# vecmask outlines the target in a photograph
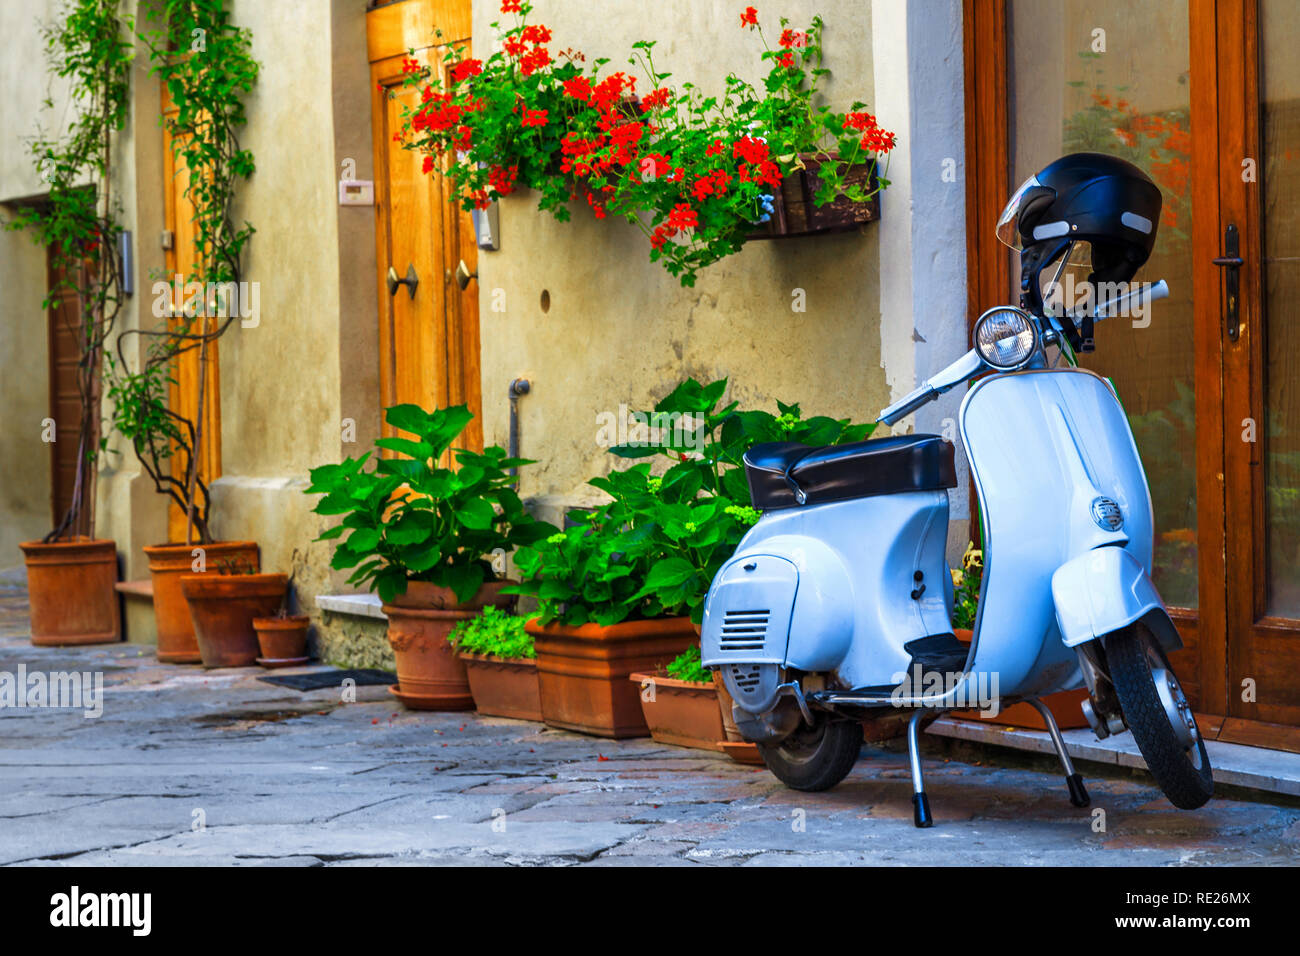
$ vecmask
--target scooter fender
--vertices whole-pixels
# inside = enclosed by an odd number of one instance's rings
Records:
[[[1053,573],[1051,586],[1058,626],[1065,646],[1072,647],[1105,636],[1140,620],[1148,626],[1166,651],[1181,649],[1182,642],[1161,598],[1142,563],[1124,547],[1106,546],[1087,551],[1066,562]]]

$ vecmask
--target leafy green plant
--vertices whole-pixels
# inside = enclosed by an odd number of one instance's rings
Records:
[[[533,638],[525,630],[526,618],[508,613],[493,606],[488,606],[478,615],[458,623],[448,636],[449,643],[458,650],[467,653],[486,655],[508,660],[531,659],[536,657]]]
[[[458,468],[444,467],[438,463],[473,416],[464,405],[427,412],[411,403],[388,408],[384,419],[395,428],[415,436],[380,438],[375,445],[395,453],[397,457],[376,459],[366,468],[371,453],[312,469],[307,493],[323,495],[312,510],[322,516],[343,516],[340,524],[324,532],[317,540],[341,538],[330,566],[339,569],[355,568],[348,582],[375,590],[386,604],[406,591],[408,581],[424,581],[450,588],[461,602],[469,601],[485,581],[495,578],[489,556],[496,552],[505,553],[556,532],[554,526],[534,520],[524,509],[508,469],[532,463],[528,460],[508,458],[504,449],[492,446],[479,453],[463,449],[452,449]]]
[[[176,112],[159,118],[168,130],[175,155],[187,174],[185,192],[193,207],[195,273],[186,279],[204,284],[204,291],[171,308],[157,309],[160,327],[125,330],[118,338],[116,358],[109,356],[114,424],[131,445],[158,492],[167,495],[187,516],[186,541],[209,542],[210,491],[199,473],[199,451],[203,442],[204,409],[212,391],[207,381],[209,349],[241,315],[231,302],[241,288],[243,253],[255,229],[247,222],[236,226],[233,215],[236,192],[255,170],[252,153],[239,145],[238,132],[247,120],[243,101],[255,84],[260,64],[251,55],[251,31],[233,25],[224,0],[152,0],[152,18],[164,25],[139,35],[149,51],[150,74],[163,80]],[[197,401],[193,419],[183,416],[168,400],[182,354],[198,350]],[[133,369],[126,350],[130,335],[139,335],[148,342],[138,369]]]
[[[77,298],[77,323],[68,326],[78,350],[76,379],[80,403],[75,477],[70,506],[43,541],[78,535],[93,536],[97,455],[105,441],[101,412],[105,347],[123,303],[122,266],[116,244],[121,232],[118,205],[111,192],[115,153],[127,121],[132,46],[127,37],[134,24],[130,15],[120,15],[117,0],[72,0],[62,7],[57,25],[45,29],[46,51],[52,73],[66,80],[73,109],[64,134],[54,137],[38,136],[30,142],[30,154],[49,191],[42,203],[17,206],[6,228],[27,230],[36,243],[48,249],[56,280],[41,307],[51,311],[69,292]],[[51,110],[55,104],[47,98],[43,106]]]
[[[760,515],[751,505],[742,463],[744,451],[758,442],[789,440],[823,445],[862,440],[874,427],[819,416],[802,420],[799,407],[778,402],[780,416],[764,411],[740,411],[736,402],[721,405],[728,381],[724,379],[705,385],[688,378],[656,405],[654,413],[640,413],[654,433],[642,441],[616,446],[610,450],[624,459],[663,455],[673,463],[662,476],[652,476],[650,462],[641,463],[588,482],[612,498],[606,505],[570,513],[572,526],[519,551],[516,559],[525,579],[512,591],[538,599],[540,623],[574,626],[592,621],[605,626],[625,620],[687,615],[699,623],[710,582]]]
[[[982,551],[975,548],[971,541],[962,557],[962,568],[950,570],[954,588],[953,628],[973,630],[976,621],[983,569]]]
[[[739,26],[758,35],[766,75],[759,88],[731,73],[721,94],[710,96],[688,81],[669,87],[670,75],[654,66],[654,41],[634,42],[628,64],[637,67],[650,87],[637,97],[637,77],[620,71],[600,75],[610,60],[600,57],[587,68],[585,56],[571,49],[550,54],[551,29],[528,21],[531,3],[503,0],[501,11],[512,19],[492,24],[499,34],[494,52],[483,60],[469,58],[466,45],[448,48],[446,80],[413,57],[406,59],[407,85],[420,88],[421,103],[404,111],[403,145],[424,153],[424,172],[443,167],[451,179],[451,198],[470,210],[526,186],[540,192],[539,208],[567,221],[570,201],[583,199],[596,217],[619,216],[641,230],[649,240],[651,261],[658,261],[685,286],[693,285],[699,270],[736,251],[769,215],[783,176],[805,166],[800,154],[815,153],[821,161],[816,205],[824,205],[840,195],[862,202],[889,183],[879,169],[875,188],[845,182],[845,170],[853,164],[878,164],[895,145],[895,135],[882,129],[859,101],[847,113],[830,110],[817,87],[830,72],[822,64],[822,20],[815,16],[807,30],[793,30],[783,18],[775,48],[769,44],[752,6],[741,13]]]
[[[712,683],[712,672],[701,665],[701,653],[699,645],[692,645],[666,666],[666,672],[669,678],[695,683]]]

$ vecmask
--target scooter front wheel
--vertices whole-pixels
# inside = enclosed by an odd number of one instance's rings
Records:
[[[1192,710],[1160,645],[1145,624],[1135,623],[1108,637],[1105,643],[1106,658],[1125,719],[1153,777],[1174,806],[1188,810],[1200,808],[1213,795],[1213,779],[1209,759]]]
[[[758,748],[768,769],[787,786],[800,791],[820,791],[828,789],[840,782],[851,770],[860,752],[863,741],[862,725],[854,721],[830,718],[824,714],[819,714],[812,728],[803,723],[790,735],[776,744],[758,744]]]

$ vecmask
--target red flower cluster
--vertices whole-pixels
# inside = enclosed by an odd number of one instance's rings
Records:
[[[651,237],[651,244],[655,249],[659,249],[670,239],[680,232],[699,226],[698,213],[686,203],[677,203],[669,214],[665,222],[657,226],[653,231]]]
[[[449,71],[450,80],[452,84],[457,84],[470,77],[481,73],[483,66],[482,61],[477,59],[466,59],[452,65]]]
[[[501,13],[522,13],[521,4],[522,0],[503,0],[501,8]]]
[[[781,180],[780,168],[770,159],[770,150],[767,144],[761,140],[748,136],[744,136],[737,140],[733,147],[733,157],[742,160],[738,172],[739,179],[743,182],[752,182],[779,188]]]
[[[888,153],[896,146],[896,137],[894,133],[885,130],[878,126],[876,119],[872,114],[861,112],[852,112],[847,114],[843,125],[843,129],[852,129],[863,133],[860,142],[861,148],[880,154]]]
[[[546,109],[535,110],[524,108],[522,112],[522,126],[527,127],[538,127],[546,125],[548,113]]]
[[[748,6],[740,16],[741,27],[750,27],[757,26],[757,12],[756,8],[752,6]]]
[[[418,132],[426,129],[439,132],[448,130],[453,126],[460,124],[465,108],[454,102],[451,93],[437,93],[427,87],[422,96],[425,101],[413,116],[412,123],[413,129]]]
[[[512,165],[508,167],[492,167],[489,171],[489,184],[501,197],[510,194],[514,189],[514,184],[518,175],[518,165]]]
[[[402,65],[402,70],[403,74],[419,73],[423,68],[417,59],[413,58],[403,58]]]
[[[692,188],[692,194],[697,201],[701,201],[711,196],[725,196],[726,189],[731,181],[730,175],[723,169],[718,168],[699,178]]]
[[[787,49],[796,48],[802,48],[806,47],[809,37],[807,33],[796,31],[787,28],[783,30],[778,42],[780,46]]]
[[[651,109],[660,108],[668,104],[672,97],[671,89],[664,87],[647,94],[641,101],[641,108],[643,112],[649,112]]]
[[[588,78],[584,76],[578,76],[561,82],[566,95],[586,103],[589,99],[592,92],[591,84]]]

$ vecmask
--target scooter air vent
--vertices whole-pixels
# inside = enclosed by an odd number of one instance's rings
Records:
[[[765,644],[770,614],[768,609],[759,610],[734,610],[725,612],[719,644],[721,651],[763,650]]]

